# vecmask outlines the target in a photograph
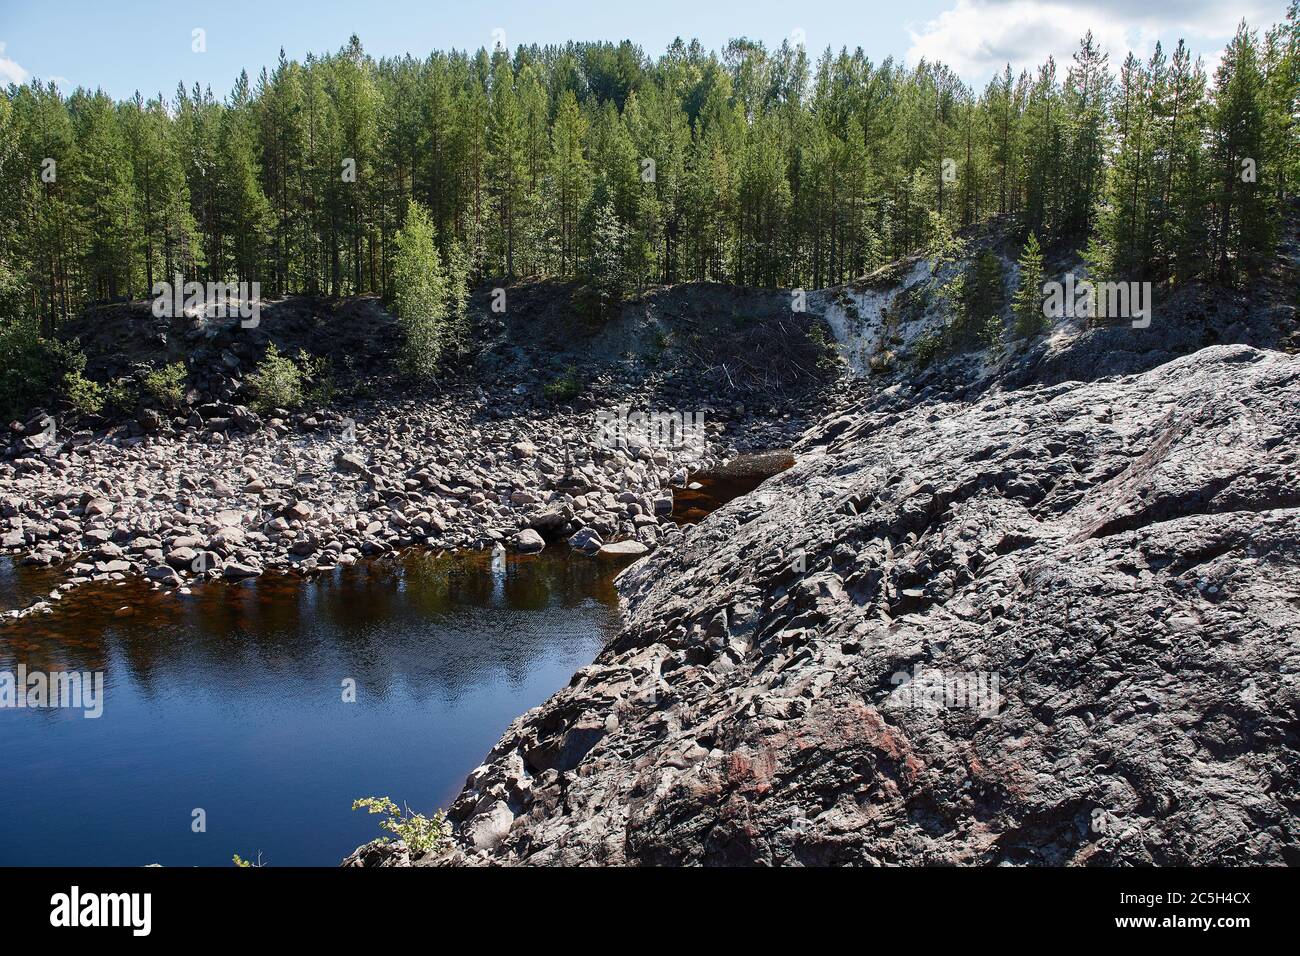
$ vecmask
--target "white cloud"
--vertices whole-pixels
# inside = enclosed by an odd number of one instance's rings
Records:
[[[6,43],[0,40],[0,84],[6,85],[10,83],[22,84],[30,74],[15,61],[3,55],[6,48]]]
[[[1049,55],[1055,56],[1062,77],[1080,38],[1090,29],[1115,66],[1129,50],[1145,56],[1159,39],[1168,53],[1180,38],[1186,39],[1194,54],[1202,54],[1210,63],[1243,16],[1255,28],[1264,28],[1281,18],[1279,3],[1268,0],[1240,0],[1228,5],[1216,0],[1145,0],[1139,5],[1130,0],[1045,0],[955,0],[955,5],[911,32],[908,62],[942,60],[971,83],[981,84],[1010,62],[1014,72],[1040,64]]]

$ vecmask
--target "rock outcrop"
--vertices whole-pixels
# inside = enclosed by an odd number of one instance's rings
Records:
[[[1300,358],[1234,344],[1208,348],[1137,375],[984,393],[972,401],[911,404],[889,390],[857,401],[809,432],[795,451],[798,464],[691,528],[679,547],[658,550],[622,573],[626,623],[620,636],[547,703],[517,719],[450,809],[456,849],[426,863],[586,864],[1300,864],[1296,673],[1300,663]]]

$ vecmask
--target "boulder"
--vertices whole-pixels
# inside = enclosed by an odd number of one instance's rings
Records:
[[[513,549],[521,553],[534,553],[542,551],[546,545],[545,541],[537,531],[530,528],[518,532],[510,539]]]

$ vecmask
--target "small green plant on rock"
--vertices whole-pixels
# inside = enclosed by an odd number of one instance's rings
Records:
[[[297,359],[306,398],[318,405],[329,405],[335,396],[335,384],[332,364],[328,357],[311,355],[300,348]]]
[[[942,332],[936,331],[930,331],[918,337],[912,347],[912,357],[918,368],[924,368],[928,366],[946,350],[947,346],[946,338]]]
[[[181,362],[176,362],[148,372],[143,378],[143,393],[159,405],[168,408],[174,408],[180,405],[184,396],[185,365]]]
[[[842,363],[842,357],[837,344],[833,337],[829,336],[825,327],[820,322],[815,322],[809,325],[808,339],[815,347],[818,368],[826,372],[833,372],[839,369]]]
[[[295,409],[303,403],[302,373],[298,365],[289,357],[281,355],[275,345],[270,343],[263,358],[249,378],[249,383],[254,409],[261,414],[267,414],[276,409]]]
[[[413,812],[407,807],[400,808],[387,796],[361,798],[353,801],[352,810],[365,809],[371,814],[382,814],[386,816],[380,823],[381,827],[391,832],[404,842],[413,855],[441,851],[449,836],[449,829],[442,811],[436,812],[431,818]]]
[[[105,406],[113,411],[120,413],[127,413],[136,405],[136,393],[131,380],[125,377],[118,377],[109,382],[105,389]]]
[[[64,388],[64,396],[71,407],[76,411],[84,415],[97,415],[103,410],[105,403],[105,390],[103,386],[86,377],[80,369],[75,368],[65,374],[63,382]]]
[[[582,383],[576,365],[569,365],[562,376],[543,386],[543,393],[552,401],[569,401],[578,396],[582,389]]]

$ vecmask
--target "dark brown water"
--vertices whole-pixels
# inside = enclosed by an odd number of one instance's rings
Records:
[[[73,670],[104,673],[103,716],[88,720],[79,709],[0,709],[0,759],[8,770],[0,795],[0,865],[229,865],[234,852],[278,865],[334,865],[355,846],[380,834],[371,816],[349,810],[354,797],[383,794],[426,814],[449,801],[513,718],[543,701],[591,659],[618,627],[613,577],[621,565],[551,549],[538,556],[410,554],[398,561],[363,563],[308,582],[289,575],[199,586],[191,596],[163,595],[140,581],[88,586],[64,597],[55,613],[0,627],[0,672]],[[23,606],[49,592],[59,575],[0,563],[0,590],[8,607]],[[345,680],[355,681],[355,703],[342,699]],[[206,815],[206,832],[194,832],[195,809]]]
[[[793,466],[794,458],[787,452],[777,452],[739,456],[725,466],[712,472],[699,472],[692,476],[691,484],[698,487],[675,489],[672,517],[678,525],[696,523],[713,511],[730,501],[751,492],[766,479]]]

